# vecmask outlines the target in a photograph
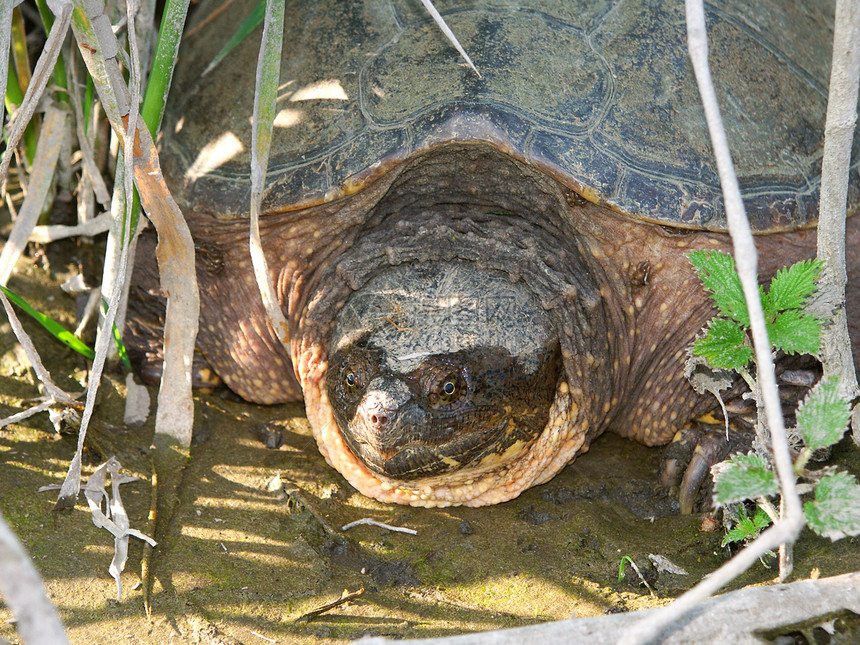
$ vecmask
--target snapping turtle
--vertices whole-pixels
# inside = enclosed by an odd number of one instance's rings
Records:
[[[164,130],[162,165],[195,237],[201,301],[199,353],[227,386],[247,400],[266,404],[302,399],[323,456],[360,491],[384,501],[428,506],[496,504],[549,479],[607,429],[649,445],[666,444],[685,423],[714,405],[690,389],[682,374],[687,346],[713,312],[685,256],[692,248],[728,249],[721,193],[687,54],[682,4],[648,0],[579,3],[464,0],[438,5],[482,72],[480,77],[464,66],[417,2],[318,0],[297,3],[285,25],[281,83],[261,228],[272,279],[290,327],[290,346],[282,347],[264,314],[248,251],[249,157],[256,44],[248,38],[206,77],[201,73],[256,1],[199,9],[200,25],[184,42]],[[766,280],[780,266],[813,254],[831,37],[830,15],[816,3],[736,1],[709,10],[712,64],[750,220],[759,237],[761,273]],[[147,374],[158,376],[151,342],[160,296],[150,239],[144,239],[136,264],[132,347]],[[852,278],[849,308],[857,318],[858,217],[848,223]],[[859,203],[856,144],[851,170],[849,211]]]

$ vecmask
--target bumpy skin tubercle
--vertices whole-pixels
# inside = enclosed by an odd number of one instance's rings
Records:
[[[380,501],[426,507],[441,507],[455,505],[478,506],[494,504],[510,500],[532,486],[549,480],[580,451],[587,436],[587,425],[575,415],[577,408],[572,402],[567,384],[562,381],[558,386],[545,428],[526,451],[513,461],[499,465],[487,464],[481,469],[460,471],[442,476],[431,477],[417,481],[395,481],[373,472],[355,457],[344,442],[324,393],[317,406],[309,414],[315,437],[326,460],[344,476],[359,491]]]
[[[714,312],[685,255],[694,248],[729,250],[731,241],[723,233],[669,231],[658,225],[638,222],[576,197],[554,179],[488,145],[448,145],[417,156],[354,197],[306,211],[269,216],[263,221],[263,240],[276,288],[289,322],[292,341],[288,353],[279,345],[263,314],[247,254],[247,224],[191,213],[188,218],[194,237],[207,240],[207,256],[219,261],[197,262],[202,301],[198,348],[227,384],[246,398],[267,403],[304,398],[308,417],[322,453],[359,491],[384,501],[428,506],[457,504],[480,505],[509,500],[531,486],[548,480],[603,432],[612,431],[652,446],[667,443],[686,422],[714,405],[691,389],[682,375],[686,349]],[[337,422],[329,392],[342,367],[331,362],[350,338],[338,324],[351,298],[385,275],[431,265],[456,265],[491,277],[485,290],[526,292],[543,338],[557,343],[560,360],[544,422],[530,441],[508,443],[500,456],[491,453],[464,468],[404,479],[372,470],[352,453]],[[767,281],[781,265],[815,255],[815,230],[803,230],[759,237],[760,276]],[[848,219],[849,283],[848,310],[852,336],[857,341],[860,316],[857,281],[860,264],[860,218]],[[398,336],[397,302],[391,302],[378,313],[384,329]],[[521,345],[531,329],[507,329],[511,343]],[[138,262],[135,279],[154,279],[146,261]],[[400,370],[412,374],[415,364]]]
[[[265,315],[248,252],[248,212],[257,44],[246,38],[209,74],[202,73],[256,5],[256,0],[201,1],[185,39],[166,111],[159,155],[163,172],[195,238],[201,305],[197,348],[213,373],[248,401],[268,404],[303,398],[320,450],[363,492],[388,501],[422,504],[482,504],[502,501],[548,478],[608,430],[652,446],[667,443],[684,424],[713,405],[690,388],[682,373],[687,347],[714,312],[685,256],[692,249],[730,250],[719,181],[688,57],[682,3],[595,0],[574,11],[568,3],[461,0],[442,10],[454,19],[482,76],[462,67],[430,17],[417,4],[379,0],[298,0],[284,30],[280,88],[259,225],[270,274],[290,329],[290,346],[282,346]],[[764,0],[706,7],[716,81],[725,97],[724,119],[748,215],[758,238],[760,279],[765,282],[782,266],[814,255],[829,64],[833,16],[812,0]],[[350,308],[389,277],[444,267],[490,297],[512,293],[519,309],[495,329],[478,319],[435,322],[409,350],[402,301],[368,306],[355,330],[344,329]],[[151,244],[137,254],[127,345],[145,374],[156,378],[162,301]],[[848,314],[856,352],[860,352],[858,287],[860,156],[855,153],[849,167]],[[541,359],[524,361],[531,333]],[[420,279],[400,295],[424,298]],[[766,79],[767,92],[748,91]]]

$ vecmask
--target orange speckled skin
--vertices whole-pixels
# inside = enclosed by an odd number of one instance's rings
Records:
[[[285,23],[277,107],[263,199],[261,229],[271,276],[290,327],[290,347],[282,347],[264,316],[247,249],[253,109],[257,40],[245,39],[207,75],[205,69],[258,2],[201,0],[191,32],[184,39],[158,151],[165,178],[184,212],[196,242],[201,308],[198,348],[214,372],[249,402],[272,403],[303,398],[321,452],[358,489],[381,500],[419,505],[488,504],[503,501],[551,477],[606,430],[652,445],[664,444],[689,420],[713,404],[693,391],[683,377],[684,352],[713,312],[684,254],[693,249],[729,249],[720,185],[686,46],[683,4],[649,0],[570,2],[538,0],[458,0],[440,8],[481,71],[480,77],[463,65],[420,4],[385,0],[298,0]],[[443,475],[397,482],[373,473],[347,450],[326,396],[332,333],[347,298],[389,267],[433,262],[466,264],[526,287],[549,319],[561,353],[561,377],[542,391],[556,393],[544,430],[529,442],[503,446],[504,453]],[[710,58],[732,154],[753,230],[759,231],[760,277],[767,281],[779,267],[812,255],[818,203],[833,16],[818,0],[735,0],[707,5]],[[129,344],[148,375],[155,378],[161,299],[150,240],[144,240],[136,267]],[[850,274],[848,310],[856,343],[858,339],[858,220],[849,219]],[[849,171],[849,211],[860,205],[860,135],[856,135]]]
[[[383,501],[428,506],[456,504],[481,505],[506,501],[533,485],[549,479],[606,430],[652,445],[666,444],[685,423],[714,404],[694,392],[682,374],[688,345],[714,312],[685,256],[691,249],[731,249],[725,233],[675,230],[630,218],[577,198],[554,180],[485,146],[440,149],[372,185],[361,197],[310,210],[273,215],[264,220],[263,239],[275,284],[292,329],[290,352],[280,347],[264,316],[244,242],[248,230],[244,222],[224,222],[195,212],[188,215],[193,234],[208,245],[197,257],[201,296],[200,351],[229,387],[251,402],[272,403],[303,398],[315,436],[325,458],[362,492]],[[459,259],[502,273],[530,288],[557,325],[564,365],[547,427],[531,444],[501,459],[445,475],[405,482],[392,481],[372,472],[347,449],[333,416],[325,388],[330,338],[340,306],[376,272],[399,263]],[[760,275],[766,281],[781,266],[815,254],[815,229],[758,236]],[[848,220],[849,282],[848,309],[852,336],[859,341],[860,217]],[[436,207],[397,187],[426,183],[442,187],[459,181],[462,203]],[[137,262],[135,281],[155,292],[154,269],[148,262]],[[498,167],[507,165],[508,184],[492,178]],[[472,186],[461,186],[466,164],[473,178]]]

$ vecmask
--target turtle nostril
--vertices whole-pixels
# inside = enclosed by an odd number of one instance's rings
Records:
[[[370,420],[371,424],[378,428],[383,428],[388,424],[389,418],[388,416],[380,414],[370,414]]]

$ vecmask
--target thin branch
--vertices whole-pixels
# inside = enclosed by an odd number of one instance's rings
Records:
[[[822,163],[821,196],[818,231],[818,257],[824,261],[827,268],[822,279],[822,287],[832,290],[834,299],[840,304],[822,333],[821,356],[825,378],[831,375],[839,375],[847,396],[853,398],[857,391],[857,379],[854,366],[844,304],[847,279],[845,260],[845,225],[851,151],[857,119],[858,82],[860,78],[860,4],[854,0],[838,0],[836,4],[832,64],[825,129],[824,154]],[[860,405],[855,410],[853,420],[853,435],[856,443],[860,443]]]
[[[648,620],[628,629],[621,640],[621,645],[638,645],[650,642],[667,626],[680,618],[694,606],[720,589],[755,563],[762,554],[783,544],[793,542],[805,523],[795,481],[776,383],[770,343],[768,338],[760,299],[757,272],[757,254],[739,188],[708,65],[708,49],[703,0],[686,0],[688,47],[704,110],[722,188],[728,224],[734,247],[734,256],[749,312],[756,358],[757,374],[771,436],[774,461],[780,482],[785,511],[785,517],[707,578]]]
[[[296,622],[308,621],[315,617],[353,600],[359,597],[364,593],[365,589],[363,587],[354,592],[344,594],[342,597],[334,601],[330,602],[303,614],[296,619]]]

